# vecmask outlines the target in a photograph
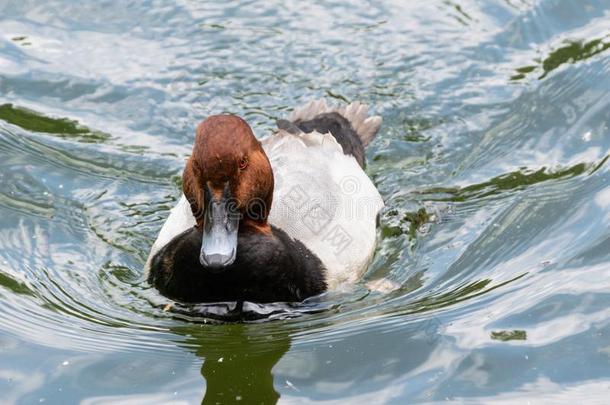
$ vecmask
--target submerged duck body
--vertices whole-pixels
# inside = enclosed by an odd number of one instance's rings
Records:
[[[278,122],[278,131],[258,142],[245,122],[236,116],[212,116],[199,125],[193,150],[183,175],[183,196],[172,210],[151,250],[147,263],[148,279],[165,296],[187,302],[249,301],[258,302],[299,301],[343,284],[356,282],[370,262],[375,248],[377,214],[384,205],[381,197],[364,171],[364,149],[378,131],[381,121],[380,117],[368,117],[365,106],[355,103],[343,108],[328,107],[324,101],[316,101],[296,110],[288,120]]]

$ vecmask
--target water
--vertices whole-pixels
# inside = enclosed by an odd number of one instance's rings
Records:
[[[357,403],[553,401],[557,402],[606,401],[610,380],[610,1],[525,0],[346,3],[258,2],[203,4],[188,1],[98,2],[84,5],[69,1],[2,1],[0,8],[0,403],[197,403],[206,395],[206,402]],[[265,308],[273,319],[224,324],[168,302],[142,281],[142,267],[151,244],[179,193],[179,179],[197,121],[212,113],[231,112],[245,117],[261,137],[294,107],[316,97],[366,101],[385,119],[380,135],[367,151],[368,171],[386,201],[375,259],[361,285],[346,293],[329,294],[300,308]],[[368,291],[363,284],[385,276],[402,287],[386,295]]]

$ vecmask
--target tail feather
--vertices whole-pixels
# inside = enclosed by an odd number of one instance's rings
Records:
[[[357,134],[365,148],[374,139],[379,130],[382,120],[381,116],[368,116],[368,106],[357,101],[346,106],[338,107],[332,105],[328,105],[324,99],[312,101],[294,110],[288,119],[292,122],[310,121],[320,114],[336,112],[348,120],[353,129]]]

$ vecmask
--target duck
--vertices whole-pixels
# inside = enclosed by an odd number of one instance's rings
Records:
[[[324,100],[315,100],[295,109],[288,118],[278,120],[276,131],[259,140],[245,120],[235,115],[226,114],[209,116],[197,126],[192,153],[186,162],[182,177],[182,195],[168,216],[151,248],[145,267],[147,281],[162,294],[171,299],[188,303],[234,302],[301,302],[310,297],[357,282],[369,266],[375,251],[378,215],[385,203],[365,171],[365,149],[378,133],[382,120],[380,116],[369,116],[367,105],[357,102],[335,107]]]

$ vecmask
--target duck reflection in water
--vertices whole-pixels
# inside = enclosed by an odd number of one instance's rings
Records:
[[[202,404],[276,404],[281,395],[275,390],[272,369],[289,349],[291,342],[288,331],[269,325],[228,324],[226,325],[191,325],[174,331],[188,337],[184,343],[190,348],[194,348],[196,353],[203,361],[201,372],[206,384]]]

